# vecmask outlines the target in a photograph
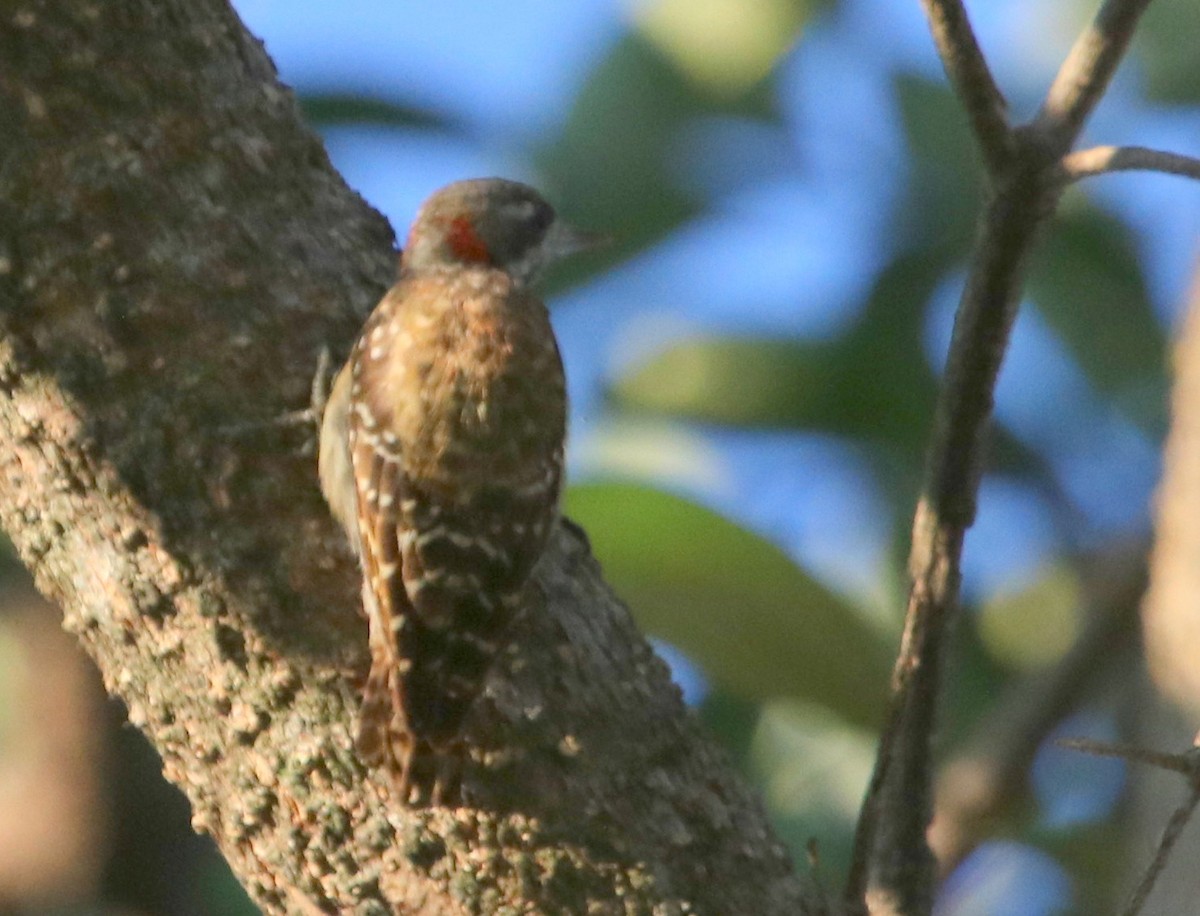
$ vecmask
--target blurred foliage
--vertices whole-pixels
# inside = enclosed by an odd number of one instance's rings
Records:
[[[562,190],[562,205],[583,217],[585,224],[608,226],[620,245],[639,246],[673,228],[698,209],[668,182],[662,152],[681,124],[701,107],[698,96],[676,70],[640,38],[631,35],[620,42],[585,87],[562,134],[542,151],[540,167]]]
[[[1076,900],[1071,912],[1080,914],[1113,912],[1113,900],[1120,900],[1127,891],[1125,868],[1121,864],[1123,856],[1114,859],[1114,851],[1124,849],[1127,838],[1122,835],[1121,825],[1110,819],[1089,824],[1081,824],[1066,830],[1045,828],[1035,823],[1023,824],[1029,841],[1038,845],[1066,867],[1067,873],[1081,878],[1075,882]]]
[[[1023,670],[1043,668],[1060,659],[1075,641],[1081,627],[1082,587],[1075,570],[1065,564],[1044,568],[1029,583],[1017,588],[992,594],[980,610],[978,621],[981,638],[996,659],[1014,669]],[[1038,633],[1038,639],[1032,641],[1027,635],[1032,632]]]
[[[585,226],[604,226],[616,241],[616,253],[629,252],[657,240],[699,212],[700,204],[681,191],[673,176],[679,164],[671,157],[683,128],[704,115],[735,114],[752,119],[773,118],[775,111],[773,98],[762,84],[747,88],[732,98],[716,95],[688,79],[678,66],[642,36],[632,32],[619,40],[585,84],[561,133],[547,142],[537,154],[538,166],[557,191],[556,202]]]
[[[1087,376],[1090,383],[1156,438],[1165,431],[1165,334],[1155,317],[1128,230],[1119,220],[1077,199],[1061,211],[1060,216],[1036,250],[1028,283],[1029,294]]]
[[[776,813],[781,832],[795,849],[805,848],[811,840],[817,843],[821,868],[832,874],[843,874],[849,866],[852,834],[864,788],[873,767],[875,751],[874,731],[847,728],[844,719],[823,706],[791,700],[766,703],[758,720],[751,747],[753,769],[762,783],[767,802]]]
[[[942,753],[949,756],[975,738],[980,727],[1011,679],[1011,672],[1000,663],[984,640],[973,619],[964,614],[965,620],[950,633],[949,648],[938,741]],[[968,613],[975,609],[967,607]]]
[[[814,429],[868,442],[914,469],[924,448],[936,393],[936,379],[922,355],[923,312],[940,274],[922,259],[901,257],[880,276],[860,315],[848,331],[831,341],[713,336],[681,340],[647,362],[635,366],[613,384],[612,397],[617,407],[678,415],[702,421],[750,426]]]
[[[828,586],[775,543],[678,494],[703,489],[685,475],[698,464],[688,442],[714,428],[820,433],[867,455],[896,526],[886,575],[902,580],[912,506],[917,499],[939,376],[926,355],[932,301],[964,271],[984,197],[979,158],[963,109],[945,84],[898,65],[887,80],[907,161],[886,178],[899,192],[887,215],[880,266],[839,331],[824,337],[696,325],[607,373],[600,412],[610,436],[597,450],[628,450],[631,427],[660,454],[631,468],[629,479],[577,482],[567,493],[564,510],[586,529],[607,576],[646,630],[687,652],[709,679],[699,713],[762,789],[782,834],[801,860],[806,843],[817,837],[823,880],[834,887],[846,862],[856,805],[873,756],[872,731],[883,711],[896,634],[881,631],[877,614]],[[640,254],[720,205],[693,180],[700,125],[731,124],[772,138],[771,155],[807,178],[807,124],[785,88],[809,28],[838,13],[837,0],[627,0],[625,29],[597,56],[563,122],[538,137],[477,137],[457,114],[406,98],[310,87],[299,93],[305,114],[317,127],[374,124],[523,152],[573,222],[609,231],[616,242],[601,257],[607,265]],[[1030,262],[1028,296],[1098,397],[1155,440],[1164,428],[1165,334],[1155,317],[1131,228],[1084,192],[1073,190]],[[939,751],[953,756],[1023,671],[1050,664],[1066,650],[1080,618],[1083,586],[1069,559],[1051,552],[1035,573],[969,608],[955,632]],[[110,882],[150,911],[171,912],[171,903],[224,915],[253,911],[208,847],[174,846],[192,874],[177,880],[162,853],[135,846],[130,835],[160,836],[150,823],[169,823],[176,844],[185,814],[179,799],[136,789],[120,802],[125,816]],[[1111,822],[1065,830],[1040,826],[1036,802],[1021,791],[995,819],[998,832],[1049,851],[1078,881],[1080,913],[1109,909],[1117,831]],[[1154,99],[1178,105],[1200,102],[1195,0],[1156,0],[1137,38],[1138,66]],[[1041,495],[1058,518],[1074,518],[1049,457],[1003,423],[994,426],[989,468]],[[137,788],[158,765],[142,747],[121,765]],[[558,275],[561,282],[580,282],[602,263],[593,258]],[[736,163],[741,190],[757,180],[758,160]],[[163,884],[187,886],[183,905]],[[847,104],[839,117],[851,124],[859,113]],[[671,493],[649,484],[667,477]],[[6,705],[0,682],[0,727]]]
[[[872,758],[871,736],[859,729],[877,720],[889,655],[853,600],[830,593],[776,548],[677,496],[624,482],[574,486],[565,507],[588,531],[606,574],[648,631],[686,650],[715,681],[702,712],[761,784],[781,831],[798,853],[816,836],[823,866],[839,873],[849,847],[856,803]],[[944,84],[900,70],[891,85],[910,159],[892,221],[893,250],[852,319],[828,339],[693,327],[624,365],[607,386],[607,412],[705,427],[820,432],[865,450],[898,517],[893,563],[903,565],[910,508],[918,491],[939,377],[925,356],[932,299],[965,270],[984,198],[979,156],[962,107]],[[591,213],[630,249],[646,247],[703,208],[673,180],[682,129],[704,118],[736,116],[750,123],[782,124],[780,112],[749,66],[715,89],[720,60],[697,61],[699,39],[681,32],[664,41],[653,23],[619,43],[587,84],[562,134],[549,142],[540,160],[559,186],[596,201],[572,200],[573,211]],[[1097,395],[1155,440],[1163,433],[1165,336],[1152,307],[1129,226],[1075,191],[1030,263],[1027,295]],[[945,724],[939,738],[945,755],[973,734],[1020,672],[1052,664],[1071,646],[1082,612],[1082,590],[1071,560],[1047,555],[1040,570],[989,600],[982,614],[967,613],[954,637]],[[997,422],[992,430],[991,467],[1043,496],[1060,524],[1076,517],[1052,462],[1017,431]],[[1147,64],[1154,90],[1173,99],[1195,98],[1195,57],[1188,51]],[[1035,800],[1019,794],[995,824],[1014,837],[1060,852],[1038,826]],[[1169,1],[1176,30],[1195,23],[1194,10]],[[1058,855],[1071,874],[1088,874],[1088,856]],[[1146,50],[1171,26],[1155,25],[1141,43]],[[652,5],[655,16],[675,9],[666,2]]]
[[[704,697],[698,708],[699,717],[720,739],[722,743],[730,752],[738,766],[749,775],[750,753],[759,707],[758,702],[744,697],[734,692],[725,690],[719,685],[714,685]]]
[[[631,484],[582,484],[568,490],[564,511],[588,531],[607,578],[629,604],[643,629],[678,646],[696,659],[714,680],[746,697],[762,700],[787,695],[810,697],[853,723],[876,723],[882,712],[891,658],[889,643],[857,616],[853,608],[809,576],[776,547],[707,509],[662,491]]]
[[[909,198],[897,214],[897,232],[929,267],[937,266],[944,270],[957,266],[967,253],[974,238],[983,198],[983,179],[980,156],[964,110],[948,86],[912,75],[900,74],[896,79],[894,88],[910,153]]]
[[[401,105],[388,99],[343,93],[331,92],[327,93],[305,93],[299,100],[305,119],[314,126],[322,129],[344,124],[371,124],[387,127],[403,127],[428,130],[441,129],[450,129],[454,126],[439,114],[425,109]]]
[[[1194,38],[1197,26],[1195,0],[1158,0],[1148,6],[1135,39],[1135,49],[1138,53],[1138,60],[1144,68],[1150,94],[1161,101],[1179,104],[1194,104],[1200,101],[1200,67],[1197,67]]]
[[[900,255],[879,277],[856,322],[844,333],[830,342],[726,335],[684,338],[629,370],[612,385],[610,395],[615,408],[736,426],[820,431],[867,445],[879,476],[896,502],[910,501],[917,490],[937,392],[937,378],[922,354],[925,313],[942,271],[923,256]],[[993,433],[994,466],[998,469],[1036,474],[1046,484],[1043,461],[1002,427]]]
[[[643,33],[695,81],[720,95],[732,95],[768,76],[780,56],[797,36],[809,13],[808,4],[790,0],[644,0],[631,4],[635,22]]]

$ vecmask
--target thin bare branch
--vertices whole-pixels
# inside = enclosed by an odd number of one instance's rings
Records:
[[[1006,101],[996,84],[976,39],[965,9],[959,0],[922,0],[933,38],[947,74],[969,116],[989,174],[996,174],[1008,160],[1012,152],[1011,129],[1006,116]]]
[[[1101,98],[1126,51],[1135,31],[1139,19],[1151,0],[1105,0],[1094,21],[1077,40],[1056,76],[1035,122],[1035,127],[1049,144],[1050,150],[1065,151],[1073,144],[1086,120]]]
[[[936,416],[923,493],[914,521],[909,568],[912,582],[901,649],[893,672],[893,696],[855,838],[855,850],[846,892],[848,902],[866,900],[872,912],[923,913],[932,905],[935,864],[925,836],[932,808],[932,735],[935,729],[946,624],[957,609],[963,536],[975,517],[978,483],[995,384],[1016,313],[1027,258],[1042,222],[1057,202],[1053,190],[1038,180],[1036,159],[1028,172],[1007,173],[989,203],[958,310]]]
[[[1028,257],[1043,223],[1056,210],[1063,183],[1055,180],[1060,161],[1109,83],[1148,0],[1107,0],[1060,70],[1035,123],[1006,133],[1011,152],[996,145],[996,91],[959,2],[924,0],[932,28],[951,77],[982,135],[991,175],[991,193],[959,306],[937,410],[923,489],[914,520],[909,568],[912,581],[901,648],[893,674],[893,693],[873,773],[859,821],[845,897],[849,906],[865,904],[872,913],[926,913],[932,907],[934,864],[925,833],[931,816],[932,753],[930,744],[935,725],[947,623],[957,609],[963,538],[974,519],[986,429],[991,417],[995,384],[1016,313]]]
[[[1174,846],[1200,801],[1200,735],[1192,747],[1181,753],[1166,753],[1120,743],[1109,743],[1080,738],[1061,739],[1057,743],[1061,746],[1097,756],[1116,758],[1131,762],[1143,763],[1183,775],[1190,782],[1189,797],[1174,811],[1165,828],[1154,856],[1148,865],[1121,916],[1138,916],[1164,867]]]
[[[1124,910],[1121,916],[1138,916],[1164,867],[1176,842],[1187,824],[1200,801],[1200,783],[1193,786],[1189,796],[1173,813],[1162,835],[1158,848]]]
[[[1061,747],[1082,752],[1094,756],[1107,757],[1146,764],[1174,772],[1190,775],[1196,768],[1188,754],[1173,754],[1151,750],[1127,744],[1103,742],[1085,738],[1062,738],[1055,742]]]
[[[1061,180],[1065,183],[1071,183],[1088,177],[1120,171],[1154,171],[1186,177],[1200,179],[1200,159],[1180,154],[1135,146],[1099,146],[1073,152],[1065,156],[1060,163]]]

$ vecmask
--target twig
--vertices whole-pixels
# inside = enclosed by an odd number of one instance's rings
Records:
[[[1065,156],[1060,162],[1060,180],[1067,183],[1102,174],[1120,171],[1154,171],[1200,179],[1200,159],[1179,154],[1135,146],[1098,146],[1093,148],[1073,152]]]
[[[933,38],[946,72],[969,116],[989,174],[998,173],[1012,155],[1012,135],[1006,116],[1006,102],[995,82],[976,40],[961,0],[922,0]]]
[[[1084,123],[1104,93],[1133,36],[1139,18],[1151,0],[1105,0],[1094,21],[1077,40],[1057,74],[1033,126],[1054,149],[1065,153],[1077,137]]]
[[[1043,220],[1057,200],[1035,175],[1020,172],[1008,176],[989,202],[958,311],[936,415],[923,495],[915,516],[909,565],[912,580],[903,639],[893,676],[893,697],[855,840],[855,852],[847,888],[848,900],[861,900],[864,892],[901,899],[884,905],[900,912],[927,912],[932,897],[934,865],[925,834],[930,815],[933,764],[930,743],[935,724],[946,623],[958,605],[962,540],[975,515],[979,475],[995,384],[1017,308],[1027,257]]]
[[[1062,738],[1055,742],[1058,746],[1092,755],[1142,763],[1189,776],[1197,769],[1187,755],[1173,754],[1150,750],[1122,743],[1103,742],[1085,738]]]
[[[1137,916],[1141,911],[1143,906],[1166,863],[1175,844],[1200,801],[1200,783],[1195,783],[1188,797],[1173,813],[1161,836],[1158,848],[1124,910],[1121,916]]]
[[[1165,867],[1173,848],[1200,801],[1200,748],[1195,745],[1182,753],[1169,753],[1154,751],[1124,744],[1113,744],[1078,738],[1058,740],[1058,745],[1094,755],[1117,758],[1129,761],[1145,763],[1184,775],[1189,781],[1191,790],[1188,796],[1173,812],[1164,830],[1154,855],[1122,912],[1122,916],[1137,916],[1141,911],[1159,876]]]
[[[874,913],[925,913],[931,910],[935,868],[925,833],[931,816],[932,751],[946,624],[957,608],[963,535],[974,519],[986,428],[991,416],[995,384],[1017,310],[1027,260],[1041,226],[1056,207],[1063,184],[1053,180],[1064,155],[1109,82],[1147,0],[1108,0],[1066,60],[1034,124],[1007,134],[1013,146],[1011,155],[996,150],[995,89],[959,2],[926,0],[934,33],[947,70],[971,108],[972,123],[992,170],[991,193],[959,306],[938,405],[921,498],[914,519],[909,569],[912,581],[901,647],[893,675],[892,698],[882,733],[874,771],[860,815],[845,896],[849,907],[865,905]]]

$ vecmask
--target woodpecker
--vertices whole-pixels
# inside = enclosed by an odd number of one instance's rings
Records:
[[[591,245],[596,237],[571,229],[536,191],[520,183],[493,178],[456,182],[434,193],[417,213],[402,255],[398,280],[375,308],[333,386],[319,434],[319,475],[323,494],[361,561],[371,660],[357,727],[356,748],[364,762],[390,771],[404,800],[452,801],[460,775],[462,726],[521,606],[524,588],[557,520],[566,427],[566,394],[562,363],[546,307],[530,289],[548,264]]]

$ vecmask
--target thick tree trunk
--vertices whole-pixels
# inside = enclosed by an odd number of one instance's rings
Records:
[[[519,645],[474,715],[471,737],[489,753],[475,770],[476,809],[408,810],[352,756],[349,736],[365,645],[353,566],[322,506],[300,432],[228,432],[302,406],[322,343],[340,355],[393,272],[392,233],[337,177],[262,50],[221,0],[0,0],[0,519],[45,593],[63,606],[64,618],[163,757],[165,772],[191,797],[197,826],[211,832],[254,897],[271,912],[793,914],[806,907],[797,881],[758,804],[684,710],[676,689],[600,576],[582,537],[563,526],[537,573],[535,601],[521,626]]]

